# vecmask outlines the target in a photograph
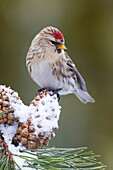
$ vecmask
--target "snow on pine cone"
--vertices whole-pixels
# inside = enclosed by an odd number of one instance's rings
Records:
[[[14,121],[19,121],[19,117],[15,115],[14,114],[15,107],[17,104],[21,104],[22,103],[19,97],[18,98],[18,94],[11,89],[10,87],[6,88],[6,86],[2,86],[1,84],[0,89],[0,124],[6,124],[6,123],[10,125],[14,125]]]
[[[16,128],[17,126],[16,134],[14,130],[11,131],[15,133],[12,136],[12,144],[16,146],[17,146],[21,143],[25,148],[32,149],[41,148],[45,145],[48,145],[50,139],[55,136],[53,130],[58,128],[58,123],[60,112],[61,106],[60,108],[58,101],[57,96],[55,93],[54,95],[52,91],[47,91],[45,90],[40,92],[34,99],[29,106],[24,105],[18,96],[17,92],[12,91],[9,86],[7,89],[6,86],[0,86],[0,108],[1,112],[7,112],[5,113],[0,115],[1,116],[0,123],[0,129],[2,134],[5,140],[5,136],[8,136],[8,126],[3,124],[7,124],[12,125],[12,129],[14,123],[14,127],[15,129],[15,122],[19,121],[18,122]],[[13,115],[12,122],[10,123],[8,118],[11,112]],[[4,133],[5,127],[6,126],[7,128],[7,132]],[[8,103],[5,107],[4,101]],[[6,111],[11,110],[8,112]]]

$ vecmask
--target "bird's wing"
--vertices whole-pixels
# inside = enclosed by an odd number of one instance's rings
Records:
[[[78,84],[80,88],[81,89],[85,91],[87,91],[86,85],[84,80],[78,71],[75,65],[66,52],[65,51],[65,55],[67,62],[67,66],[71,69],[69,70],[73,72]]]

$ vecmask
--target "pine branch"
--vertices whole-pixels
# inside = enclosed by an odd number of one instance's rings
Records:
[[[6,143],[2,137],[1,135],[0,137],[0,170],[11,170],[9,169],[14,170],[15,168],[15,164],[13,160],[12,154],[8,149],[8,147]]]
[[[107,166],[102,165],[102,163],[95,160],[100,156],[94,154],[93,152],[88,152],[84,150],[88,149],[86,147],[83,147],[79,148],[49,148],[33,150],[24,150],[21,152],[26,153],[30,154],[28,155],[30,156],[14,155],[21,158],[25,160],[26,161],[28,165],[24,165],[24,167],[27,167],[37,169],[52,169],[56,170],[61,169],[67,169],[74,170],[72,169],[83,170],[90,170],[103,169]],[[32,155],[38,157],[36,158],[32,157]],[[35,152],[30,152],[33,151]]]
[[[84,147],[78,148],[50,148],[38,149],[44,147],[42,146],[48,145],[49,141],[52,137],[55,137],[54,130],[58,128],[58,122],[60,114],[61,108],[59,105],[57,97],[53,92],[46,89],[40,92],[34,99],[29,106],[24,105],[21,99],[19,98],[18,93],[13,90],[9,87],[3,86],[1,84],[0,89],[0,170],[16,170],[37,169],[45,169],[64,170],[68,169],[72,170],[76,169],[77,170],[87,170],[104,169],[105,167],[101,162],[97,161],[98,155],[94,155],[94,153],[89,151],[84,151],[88,148]]]

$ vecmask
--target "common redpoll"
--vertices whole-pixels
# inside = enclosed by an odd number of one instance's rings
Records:
[[[66,48],[64,44],[65,43],[64,38],[62,34],[58,29],[51,26],[49,26],[40,31],[35,37],[32,42],[26,57],[26,63],[29,73],[32,78],[40,87],[49,89],[54,90],[60,89],[59,94],[61,95],[65,95],[70,93],[74,93],[80,100],[81,102],[85,103],[89,102],[93,103],[94,99],[88,94],[84,79],[82,77],[75,66],[75,65],[66,52],[64,51]]]

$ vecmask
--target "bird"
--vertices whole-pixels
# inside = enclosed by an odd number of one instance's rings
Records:
[[[48,26],[44,28],[34,37],[32,41],[27,54],[26,59],[26,65],[29,73],[32,79],[42,88],[54,90],[58,91],[59,95],[65,95],[73,93],[74,94],[78,97],[81,102],[85,104],[89,102],[94,103],[95,101],[90,95],[87,90],[85,81],[84,80],[73,62],[69,56],[66,52],[65,40],[63,34],[56,28],[52,26]]]

